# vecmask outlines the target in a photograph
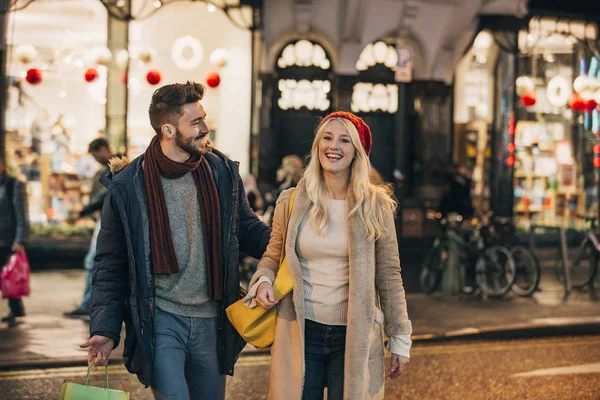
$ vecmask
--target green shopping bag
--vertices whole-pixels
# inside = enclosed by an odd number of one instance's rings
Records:
[[[64,382],[61,389],[59,400],[130,400],[130,392],[129,381],[127,380],[120,381],[119,389],[111,389],[109,386],[108,371],[108,366],[106,366],[105,377],[105,386],[104,388],[92,386],[88,386],[91,369],[94,364],[93,360],[89,365],[86,379],[84,385],[79,384],[72,382]]]

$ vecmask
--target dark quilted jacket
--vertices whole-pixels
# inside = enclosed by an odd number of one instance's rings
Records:
[[[106,336],[115,340],[115,348],[119,343],[122,325],[125,321],[126,332],[123,356],[125,365],[130,372],[136,374],[143,385],[150,386],[155,344],[154,320],[155,290],[150,254],[149,221],[142,164],[143,154],[117,173],[114,169],[101,179],[108,191],[102,210],[101,229],[98,238],[93,277],[92,302],[90,334]],[[245,344],[226,317],[225,308],[240,298],[239,277],[239,250],[260,259],[267,246],[271,229],[261,223],[249,207],[236,164],[215,150],[205,156],[210,166],[217,185],[221,210],[222,232],[222,251],[224,274],[224,300],[220,306],[218,330],[218,346],[221,373],[233,375],[235,361]]]

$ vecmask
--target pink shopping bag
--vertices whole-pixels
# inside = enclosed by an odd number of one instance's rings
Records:
[[[0,274],[0,284],[3,298],[17,298],[30,295],[30,266],[26,254],[23,252],[18,252],[13,254],[5,265],[4,265]]]

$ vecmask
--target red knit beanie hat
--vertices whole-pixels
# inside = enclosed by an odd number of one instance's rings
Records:
[[[368,157],[371,151],[372,141],[372,137],[371,132],[369,126],[365,123],[363,119],[349,112],[338,111],[329,114],[322,119],[319,125],[319,129],[324,122],[332,118],[343,118],[348,120],[354,125],[358,132],[359,138],[363,147]]]

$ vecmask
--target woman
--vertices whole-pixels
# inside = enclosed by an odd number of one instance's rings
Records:
[[[350,113],[336,112],[325,117],[318,127],[312,147],[310,163],[296,189],[296,198],[288,221],[288,205],[293,189],[283,191],[277,203],[270,243],[250,284],[249,299],[267,310],[276,305],[271,285],[277,273],[286,226],[285,252],[294,285],[293,293],[282,300],[279,309],[270,372],[269,399],[322,399],[325,385],[328,389],[328,399],[383,399],[385,374],[382,324],[390,341],[389,349],[392,353],[390,378],[395,378],[405,371],[409,360],[411,326],[407,313],[393,217],[396,205],[391,196],[389,186],[377,186],[369,181],[371,137],[370,130],[363,120]]]

